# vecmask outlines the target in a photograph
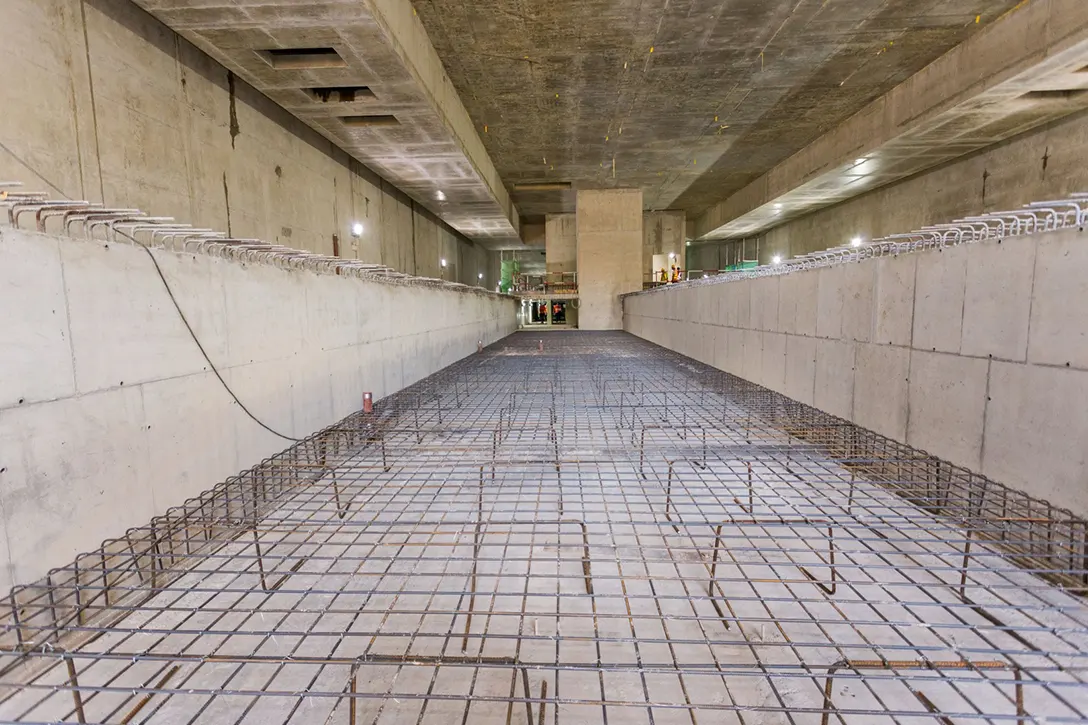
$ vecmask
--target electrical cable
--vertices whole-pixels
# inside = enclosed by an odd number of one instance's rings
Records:
[[[239,398],[224,378],[208,354],[183,311],[172,289],[150,247],[124,231],[114,229],[114,231],[142,248],[150,259],[158,276],[161,281],[172,304],[188,333],[215,376],[226,391],[248,417],[271,434],[288,441],[299,442],[303,439],[290,436],[276,430],[256,416]],[[74,200],[59,187],[51,181],[4,143],[0,140],[0,147],[68,201]]]

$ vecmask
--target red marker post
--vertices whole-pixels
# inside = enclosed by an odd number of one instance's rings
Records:
[[[371,392],[363,392],[363,412],[369,414],[373,412],[373,401]]]

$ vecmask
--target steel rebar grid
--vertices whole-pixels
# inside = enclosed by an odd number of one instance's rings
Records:
[[[1088,608],[1077,595],[1088,589],[1084,521],[956,467],[623,333],[551,333],[544,336],[515,335],[331,427],[38,583],[12,592],[0,641],[0,720],[29,722],[306,723],[679,723],[1088,722]]]

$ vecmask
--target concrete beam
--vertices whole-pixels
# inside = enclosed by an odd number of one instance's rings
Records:
[[[520,218],[409,2],[402,0],[339,0],[315,7],[305,0],[280,0],[272,6],[264,0],[240,0],[212,5],[200,0],[134,0],[137,4],[339,147],[389,180],[460,233],[491,248],[521,248],[519,233]],[[328,61],[315,63],[306,56],[280,64],[270,52],[294,49],[330,49]]]
[[[853,116],[734,195],[711,207],[696,221],[695,236],[702,239],[727,239],[753,235],[814,211],[909,176],[1088,107],[1088,4],[1075,0],[1038,0],[1020,5]]]
[[[467,111],[462,102],[411,3],[404,0],[365,0],[368,6],[403,63],[409,69],[421,90],[427,97],[464,154],[488,188],[517,234],[520,222],[519,214]]]

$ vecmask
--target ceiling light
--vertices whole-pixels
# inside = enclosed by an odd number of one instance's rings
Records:
[[[482,273],[478,273],[478,279],[482,280],[484,278],[484,274],[481,272]]]
[[[361,237],[363,233],[364,229],[363,224],[359,222],[355,222],[352,226],[352,235],[355,237]]]
[[[863,239],[859,236],[855,236],[851,241],[851,245],[854,247],[861,247]]]
[[[781,255],[774,255],[772,258],[772,264],[777,265],[781,263],[782,259]]]
[[[693,241],[690,240],[686,241],[686,246],[691,246],[692,242]]]
[[[675,253],[670,252],[668,255],[668,257],[670,260],[675,259],[676,256]]]
[[[440,261],[440,266],[444,268],[447,266],[447,261],[444,257]]]
[[[439,190],[436,193],[436,197],[438,201],[443,202],[441,201],[446,201],[446,196],[443,191]]]
[[[774,209],[781,209],[783,208],[783,204],[781,203],[775,203],[774,205]]]

